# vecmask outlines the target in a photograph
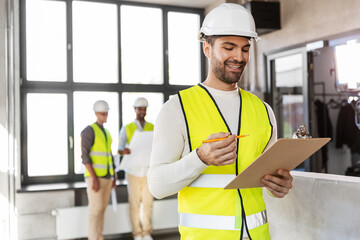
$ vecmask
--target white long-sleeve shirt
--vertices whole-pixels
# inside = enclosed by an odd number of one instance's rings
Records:
[[[151,154],[150,167],[148,174],[148,182],[151,193],[157,198],[163,198],[167,196],[175,194],[197,178],[208,165],[204,164],[199,158],[195,148],[191,153],[189,147],[185,121],[178,96],[174,96],[167,101],[163,106],[159,114],[155,123],[152,152]],[[237,133],[240,107],[240,99],[238,90],[228,91],[223,91],[211,88],[203,84],[214,98],[230,129],[232,133]],[[273,132],[268,147],[275,143],[277,136],[277,127],[274,114],[270,106],[265,103],[269,114],[270,121],[273,127]]]
[[[143,177],[147,176],[148,171],[149,167],[147,166],[138,166],[134,167],[126,168],[125,171],[128,174],[130,174],[137,177]],[[126,125],[122,127],[119,134],[119,145],[118,150],[119,150],[123,151],[126,147],[128,138],[126,131]],[[143,131],[143,127],[140,122],[136,119],[133,122],[136,124],[137,128],[136,132],[137,131]]]

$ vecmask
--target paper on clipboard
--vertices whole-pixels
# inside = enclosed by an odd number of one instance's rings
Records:
[[[119,169],[123,170],[127,168],[136,167],[140,166],[143,167],[148,167],[150,163],[150,157],[152,146],[153,131],[135,131],[132,137],[128,147],[132,153],[128,154],[124,155],[124,156],[121,162]]]
[[[328,138],[312,138],[310,139],[279,139],[268,149],[264,152],[252,163],[227,185],[224,189],[236,189],[247,188],[262,187],[260,180],[264,175],[268,174],[275,175],[277,169],[285,169],[291,171],[301,163],[326,144],[332,139]]]

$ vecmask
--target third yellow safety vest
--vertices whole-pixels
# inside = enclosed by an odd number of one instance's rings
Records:
[[[127,143],[129,144],[131,140],[133,135],[138,128],[136,124],[134,122],[127,124],[125,127],[126,132],[127,136]],[[153,131],[154,127],[154,125],[146,121],[144,127],[142,131]]]
[[[262,188],[255,188],[236,190],[224,190],[224,186],[256,159],[264,150],[271,138],[272,132],[272,127],[265,104],[259,98],[239,88],[240,106],[239,125],[237,135],[248,134],[249,136],[238,140],[238,147],[237,160],[234,164],[223,166],[208,166],[197,179],[179,192],[178,197],[180,222],[179,227],[182,240],[240,240],[243,235],[242,231],[246,231],[246,235],[253,240],[270,240],[269,228],[267,220],[265,204],[262,195]],[[179,97],[187,126],[190,151],[198,148],[209,135],[220,132],[231,132],[215,101],[206,88],[200,84],[179,92]]]

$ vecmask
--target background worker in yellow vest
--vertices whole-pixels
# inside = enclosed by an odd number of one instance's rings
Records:
[[[250,13],[243,7],[237,4],[225,3],[213,9],[205,18],[199,33],[199,40],[203,42],[203,51],[209,62],[208,75],[204,82],[179,92],[177,96],[170,98],[163,106],[156,120],[148,179],[150,190],[156,198],[163,198],[178,192],[179,228],[182,240],[234,240],[244,239],[269,240],[270,236],[265,204],[262,195],[262,188],[253,188],[237,190],[224,190],[223,188],[262,153],[265,149],[276,141],[277,136],[275,116],[270,106],[252,94],[238,87],[238,83],[249,60],[249,54],[253,39],[257,37],[254,21]],[[288,171],[279,169],[276,176],[268,175],[264,176],[261,181],[270,194],[280,198],[284,197],[292,186],[292,177]],[[203,144],[204,139],[224,138],[223,140]],[[250,135],[236,140],[236,135]]]
[[[99,240],[103,239],[104,214],[109,201],[111,191],[111,187],[116,188],[116,177],[114,173],[113,154],[112,156],[111,147],[112,139],[109,131],[105,129],[103,125],[107,120],[109,107],[107,101],[99,100],[94,103],[93,107],[96,117],[96,122],[86,127],[81,133],[81,155],[83,163],[86,168],[84,175],[87,186],[87,191],[89,206],[88,233],[88,240]]]
[[[148,188],[147,176],[149,165],[137,166],[126,168],[125,170],[128,183],[128,188],[130,211],[130,218],[134,240],[152,240],[151,234],[152,230],[151,220],[152,216],[153,197]],[[131,154],[131,150],[125,146],[129,144],[135,131],[153,131],[154,126],[145,120],[146,112],[148,105],[148,101],[144,98],[137,98],[135,101],[133,106],[135,111],[136,117],[134,121],[121,128],[119,136],[119,148],[118,153],[122,155]],[[142,221],[140,219],[140,205],[142,201],[143,206]]]

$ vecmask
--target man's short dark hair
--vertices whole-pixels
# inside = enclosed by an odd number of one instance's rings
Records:
[[[204,36],[206,42],[210,44],[212,47],[214,43],[217,38],[221,37],[220,35],[206,36],[208,35]]]
[[[212,36],[205,35],[204,37],[205,41],[211,45],[212,47],[214,43],[217,38],[222,37],[231,36],[235,36],[233,35],[210,35]],[[250,40],[251,40],[251,37],[247,37],[243,36],[246,38]]]

